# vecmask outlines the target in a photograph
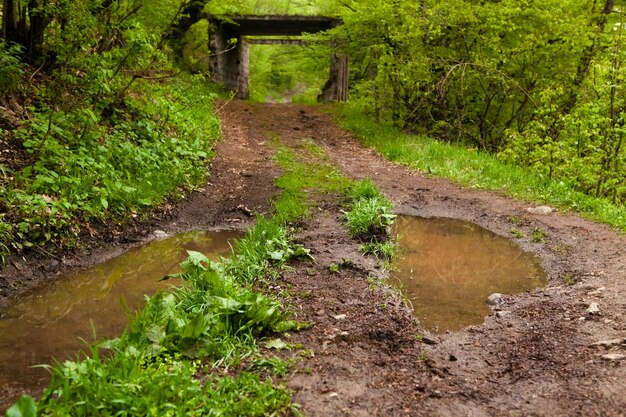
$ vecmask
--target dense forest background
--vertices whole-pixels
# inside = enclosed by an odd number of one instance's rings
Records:
[[[224,0],[3,0],[0,48],[0,195],[0,254],[51,241],[70,246],[81,231],[79,225],[114,219],[121,222],[203,183],[205,161],[218,134],[218,121],[206,106],[218,91],[209,84],[207,43],[209,26],[204,14],[316,14],[342,17],[345,24],[327,33],[308,37],[309,43],[303,47],[255,46],[252,52],[252,99],[313,101],[328,75],[327,55],[333,53],[349,55],[351,63],[350,105],[384,123],[491,154],[508,163],[529,167],[550,180],[622,206],[626,200],[626,148],[624,144],[626,99],[623,1],[609,0],[418,0],[228,1]]]

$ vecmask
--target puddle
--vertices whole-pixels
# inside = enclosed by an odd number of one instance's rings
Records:
[[[4,312],[5,318],[0,320],[0,391],[14,391],[20,387],[29,388],[46,386],[48,379],[48,372],[40,368],[32,368],[33,365],[50,363],[52,358],[63,360],[74,355],[86,346],[79,338],[92,341],[91,320],[97,331],[97,337],[114,337],[120,334],[127,323],[120,301],[123,297],[130,308],[136,309],[143,304],[145,294],[152,294],[161,289],[166,289],[177,283],[177,279],[159,282],[164,275],[179,272],[179,263],[187,257],[186,250],[198,251],[215,260],[221,255],[226,255],[230,252],[229,241],[241,237],[243,233],[230,231],[214,232],[195,231],[182,234],[142,246],[92,268],[64,276],[39,292],[24,298],[10,309]]]
[[[424,327],[436,333],[458,330],[467,325],[481,324],[491,308],[484,302],[492,293],[514,294],[544,286],[548,278],[534,255],[523,251],[512,241],[497,235],[475,224],[455,219],[439,218],[421,218],[406,216],[397,216],[395,232],[403,252],[394,265],[397,270],[392,279],[399,283],[412,303],[415,315]]]

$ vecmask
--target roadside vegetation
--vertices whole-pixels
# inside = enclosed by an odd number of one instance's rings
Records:
[[[435,140],[429,136],[406,133],[392,125],[379,123],[366,116],[358,107],[347,105],[338,108],[340,122],[344,128],[354,132],[365,145],[375,149],[388,159],[414,168],[431,175],[451,179],[466,187],[492,190],[518,198],[541,204],[549,204],[564,210],[573,210],[591,219],[605,223],[626,232],[626,206],[617,204],[606,198],[592,196],[579,191],[570,183],[549,178],[541,173],[529,168],[512,165],[502,161],[492,154],[458,144],[451,144]]]
[[[176,199],[204,182],[213,143],[219,138],[219,121],[212,111],[210,101],[216,97],[203,74],[192,75],[172,59],[172,52],[185,43],[171,39],[183,14],[184,4],[138,5],[131,1],[109,2],[91,0],[79,3],[55,2],[37,8],[14,1],[5,2],[6,7],[21,7],[25,15],[5,13],[3,17],[4,39],[0,39],[0,145],[3,149],[0,160],[0,261],[5,262],[9,254],[31,249],[47,252],[74,245],[82,232],[97,233],[103,224],[123,224],[134,218],[139,218],[168,199]],[[41,38],[23,30],[41,23]],[[45,14],[44,23],[34,19]]]

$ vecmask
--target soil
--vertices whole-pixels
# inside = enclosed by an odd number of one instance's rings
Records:
[[[302,343],[309,351],[286,381],[307,416],[626,416],[626,360],[605,360],[604,354],[626,354],[626,342],[596,347],[595,342],[626,338],[626,238],[605,225],[597,224],[570,213],[533,214],[527,210],[533,205],[489,192],[462,188],[445,180],[432,178],[386,161],[375,152],[361,146],[350,134],[340,130],[324,107],[229,102],[220,109],[225,139],[216,148],[217,154],[210,168],[211,179],[205,188],[181,202],[171,202],[147,220],[122,228],[102,226],[94,236],[85,236],[79,248],[47,259],[35,253],[12,261],[0,278],[4,306],[30,289],[44,284],[69,268],[90,266],[152,238],[156,229],[171,233],[195,229],[245,228],[255,220],[251,213],[269,213],[272,198],[278,193],[272,182],[280,172],[273,163],[269,140],[274,134],[289,146],[296,146],[308,137],[324,148],[341,173],[354,179],[371,178],[394,203],[397,213],[425,217],[449,217],[473,222],[510,239],[512,227],[524,230],[529,237],[536,227],[548,232],[546,242],[534,242],[528,237],[515,240],[524,250],[536,253],[549,277],[548,286],[521,294],[504,296],[502,304],[494,308],[483,324],[435,336],[422,329],[397,292],[383,284],[388,272],[373,259],[358,254],[358,243],[346,236],[337,200],[318,197],[312,217],[300,224],[295,238],[312,251],[315,261],[296,264],[281,280],[276,290],[286,290],[297,319],[314,323],[313,328],[290,334],[289,343]],[[331,272],[330,264],[340,265],[339,272]],[[594,302],[600,311],[587,312]]]

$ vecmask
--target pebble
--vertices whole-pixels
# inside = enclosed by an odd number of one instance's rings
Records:
[[[617,345],[626,344],[626,338],[621,338],[623,339],[617,339],[600,341],[592,344],[592,346],[602,346],[606,348],[610,348]]]
[[[427,335],[421,335],[421,337],[420,341],[428,345],[435,345],[439,342],[435,338]]]
[[[496,311],[496,316],[500,318],[510,315],[512,313],[509,311],[498,311],[497,313]]]
[[[340,314],[338,315],[331,316],[336,320],[344,320],[348,317],[347,316],[346,314]]]
[[[620,361],[626,359],[626,355],[622,354],[607,354],[602,356],[602,359],[608,361]]]
[[[600,309],[598,303],[594,303],[596,302],[593,303],[592,302],[587,310],[587,313],[590,315],[600,314]]]
[[[527,208],[526,211],[532,214],[536,214],[545,215],[553,213],[555,210],[554,208],[547,206],[538,206],[540,207],[535,207]]]
[[[153,237],[154,235],[155,239],[164,239],[170,236],[164,231],[160,230],[156,230],[153,233]]]
[[[605,287],[601,287],[596,290],[588,293],[589,296],[597,296],[602,295],[602,294],[606,289]]]
[[[498,293],[493,293],[487,298],[486,303],[489,305],[497,305],[501,303],[502,301],[502,294]]]

